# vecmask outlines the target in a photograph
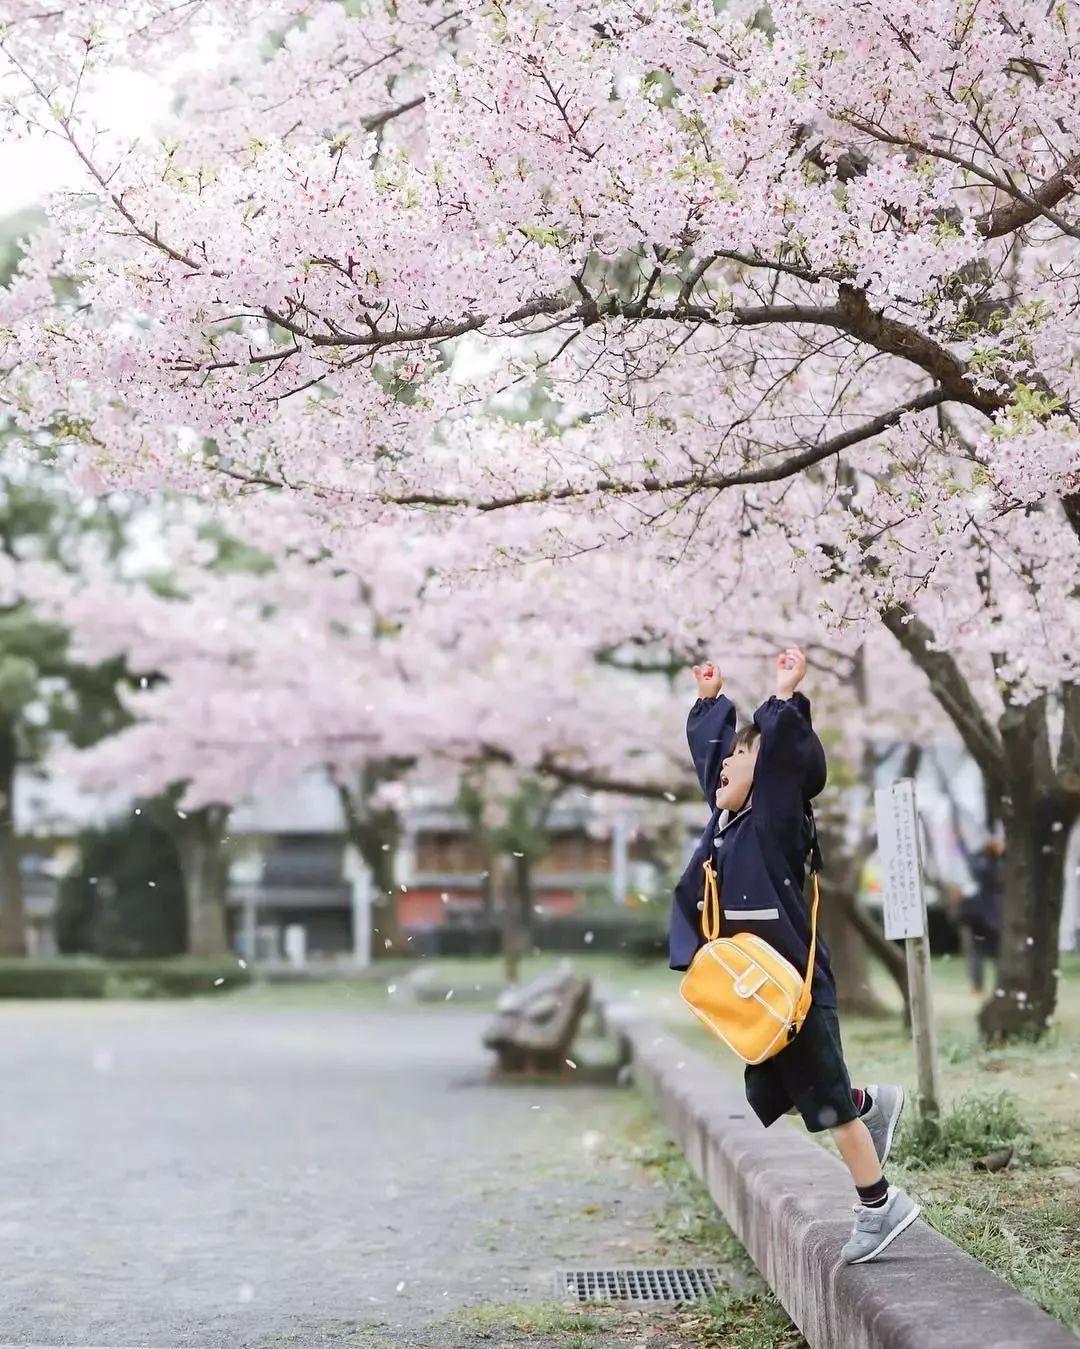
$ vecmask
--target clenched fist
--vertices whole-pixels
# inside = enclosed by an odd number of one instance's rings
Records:
[[[692,672],[697,684],[699,698],[713,698],[718,695],[722,687],[722,676],[718,666],[711,662],[700,665],[693,665]]]
[[[789,699],[798,687],[806,673],[806,660],[803,651],[798,646],[791,646],[777,656],[777,695],[782,699]]]

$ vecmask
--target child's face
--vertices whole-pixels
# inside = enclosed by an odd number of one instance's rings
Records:
[[[716,794],[716,804],[721,809],[737,811],[745,804],[751,789],[760,740],[755,740],[751,746],[740,745],[723,761],[719,787]]]

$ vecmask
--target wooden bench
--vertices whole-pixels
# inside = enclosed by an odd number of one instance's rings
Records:
[[[517,1075],[562,1073],[568,1068],[566,1062],[583,1016],[590,1003],[591,983],[566,969],[558,969],[519,986],[511,986],[499,998],[494,1019],[483,1037],[484,1046],[496,1052],[498,1072]]]

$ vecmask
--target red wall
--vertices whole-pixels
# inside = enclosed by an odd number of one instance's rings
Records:
[[[482,902],[478,896],[423,888],[416,889],[410,888],[399,896],[399,906],[400,921],[404,927],[431,925],[439,925],[445,921],[448,905],[444,903],[441,896],[446,892],[449,896],[449,905],[458,910],[466,908],[477,913],[482,911]],[[559,914],[572,913],[578,908],[580,896],[574,891],[543,891],[537,901],[543,914]]]

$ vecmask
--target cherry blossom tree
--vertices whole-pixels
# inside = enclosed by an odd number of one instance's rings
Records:
[[[124,1],[50,12],[22,0],[3,0],[5,88],[13,128],[62,137],[85,172],[85,191],[58,197],[0,306],[10,403],[25,426],[51,425],[79,450],[87,486],[170,487],[248,505],[290,496],[307,550],[336,556],[361,535],[427,538],[439,577],[528,568],[537,557],[572,563],[573,585],[609,595],[632,576],[651,599],[679,597],[666,633],[716,613],[716,596],[767,594],[768,574],[793,564],[814,581],[817,616],[851,633],[882,623],[912,658],[984,771],[1009,837],[1001,990],[983,1014],[986,1031],[1039,1030],[1053,1011],[1053,941],[1066,835],[1080,810],[1080,716],[1076,672],[1076,536],[1080,531],[1076,421],[1078,6],[802,2],[709,6],[682,1],[477,5]],[[121,146],[92,126],[94,84],[136,62],[184,83],[177,115],[155,135]],[[522,394],[548,405],[528,422],[515,418]],[[55,296],[55,276],[67,277],[74,301]]]
[[[406,785],[482,772],[489,804],[521,810],[523,789],[543,778],[554,788],[582,785],[614,802],[652,798],[667,817],[680,799],[699,800],[685,761],[681,723],[691,690],[686,667],[705,650],[719,655],[745,718],[765,692],[769,657],[783,629],[732,630],[707,591],[694,600],[695,622],[679,617],[677,638],[668,619],[678,613],[677,595],[643,591],[625,568],[611,569],[607,555],[584,589],[566,569],[524,577],[519,570],[474,582],[469,592],[430,585],[430,548],[397,551],[397,578],[416,587],[412,610],[388,569],[374,586],[359,578],[376,572],[387,541],[375,531],[352,554],[356,572],[345,574],[343,556],[314,560],[292,549],[289,500],[253,511],[246,538],[261,537],[266,551],[239,550],[203,521],[158,521],[172,564],[153,589],[86,565],[79,580],[41,568],[22,577],[35,602],[74,628],[87,659],[121,653],[129,667],[154,673],[126,702],[134,724],[125,734],[61,765],[92,783],[130,782],[145,793],[187,782],[176,833],[187,864],[193,947],[216,950],[225,941],[224,898],[206,828],[223,835],[228,804],[315,765],[328,765],[339,787],[348,833],[372,872],[381,903],[373,935],[377,952],[401,950],[394,862]],[[829,747],[837,793],[822,823],[828,825],[858,769],[866,735],[893,728],[921,736],[933,732],[932,700],[909,701],[906,720],[891,718],[883,701],[871,717],[852,716],[851,693],[864,653],[810,644],[815,712]],[[872,844],[864,837],[848,852],[838,839],[830,854],[830,940],[844,951],[846,1002],[864,1010],[874,1004],[856,924],[888,963],[895,953],[855,905],[859,864]],[[774,577],[770,595],[748,593],[759,623],[789,621],[777,607],[783,593]],[[524,872],[524,845],[514,844],[512,866]],[[518,876],[517,890],[527,898],[527,877]],[[501,838],[506,826],[485,821]]]
[[[289,547],[288,501],[281,510],[259,511],[247,538],[263,535],[281,554],[275,565],[247,544],[234,567],[229,542],[184,518],[164,527],[173,561],[165,581],[126,580],[87,559],[79,577],[39,564],[12,573],[39,611],[72,628],[84,659],[122,654],[129,668],[149,673],[124,699],[132,723],[119,735],[59,764],[93,786],[126,781],[148,796],[186,783],[178,808],[180,847],[191,834],[190,905],[207,918],[192,927],[192,943],[202,949],[224,942],[223,891],[207,881],[217,853],[201,824],[224,833],[225,807],[318,765],[328,767],[337,783],[350,838],[371,870],[381,908],[376,917],[378,949],[400,949],[394,864],[405,781],[419,774],[453,779],[463,765],[487,764],[492,781],[532,767],[562,782],[658,796],[684,772],[674,753],[685,697],[604,665],[589,676],[590,648],[565,631],[556,649],[533,596],[531,622],[492,628],[490,595],[463,609],[429,599],[407,617],[389,567],[375,586],[344,569],[340,558],[323,563]],[[388,543],[377,533],[366,540],[372,566]],[[411,572],[399,553],[400,575]]]

